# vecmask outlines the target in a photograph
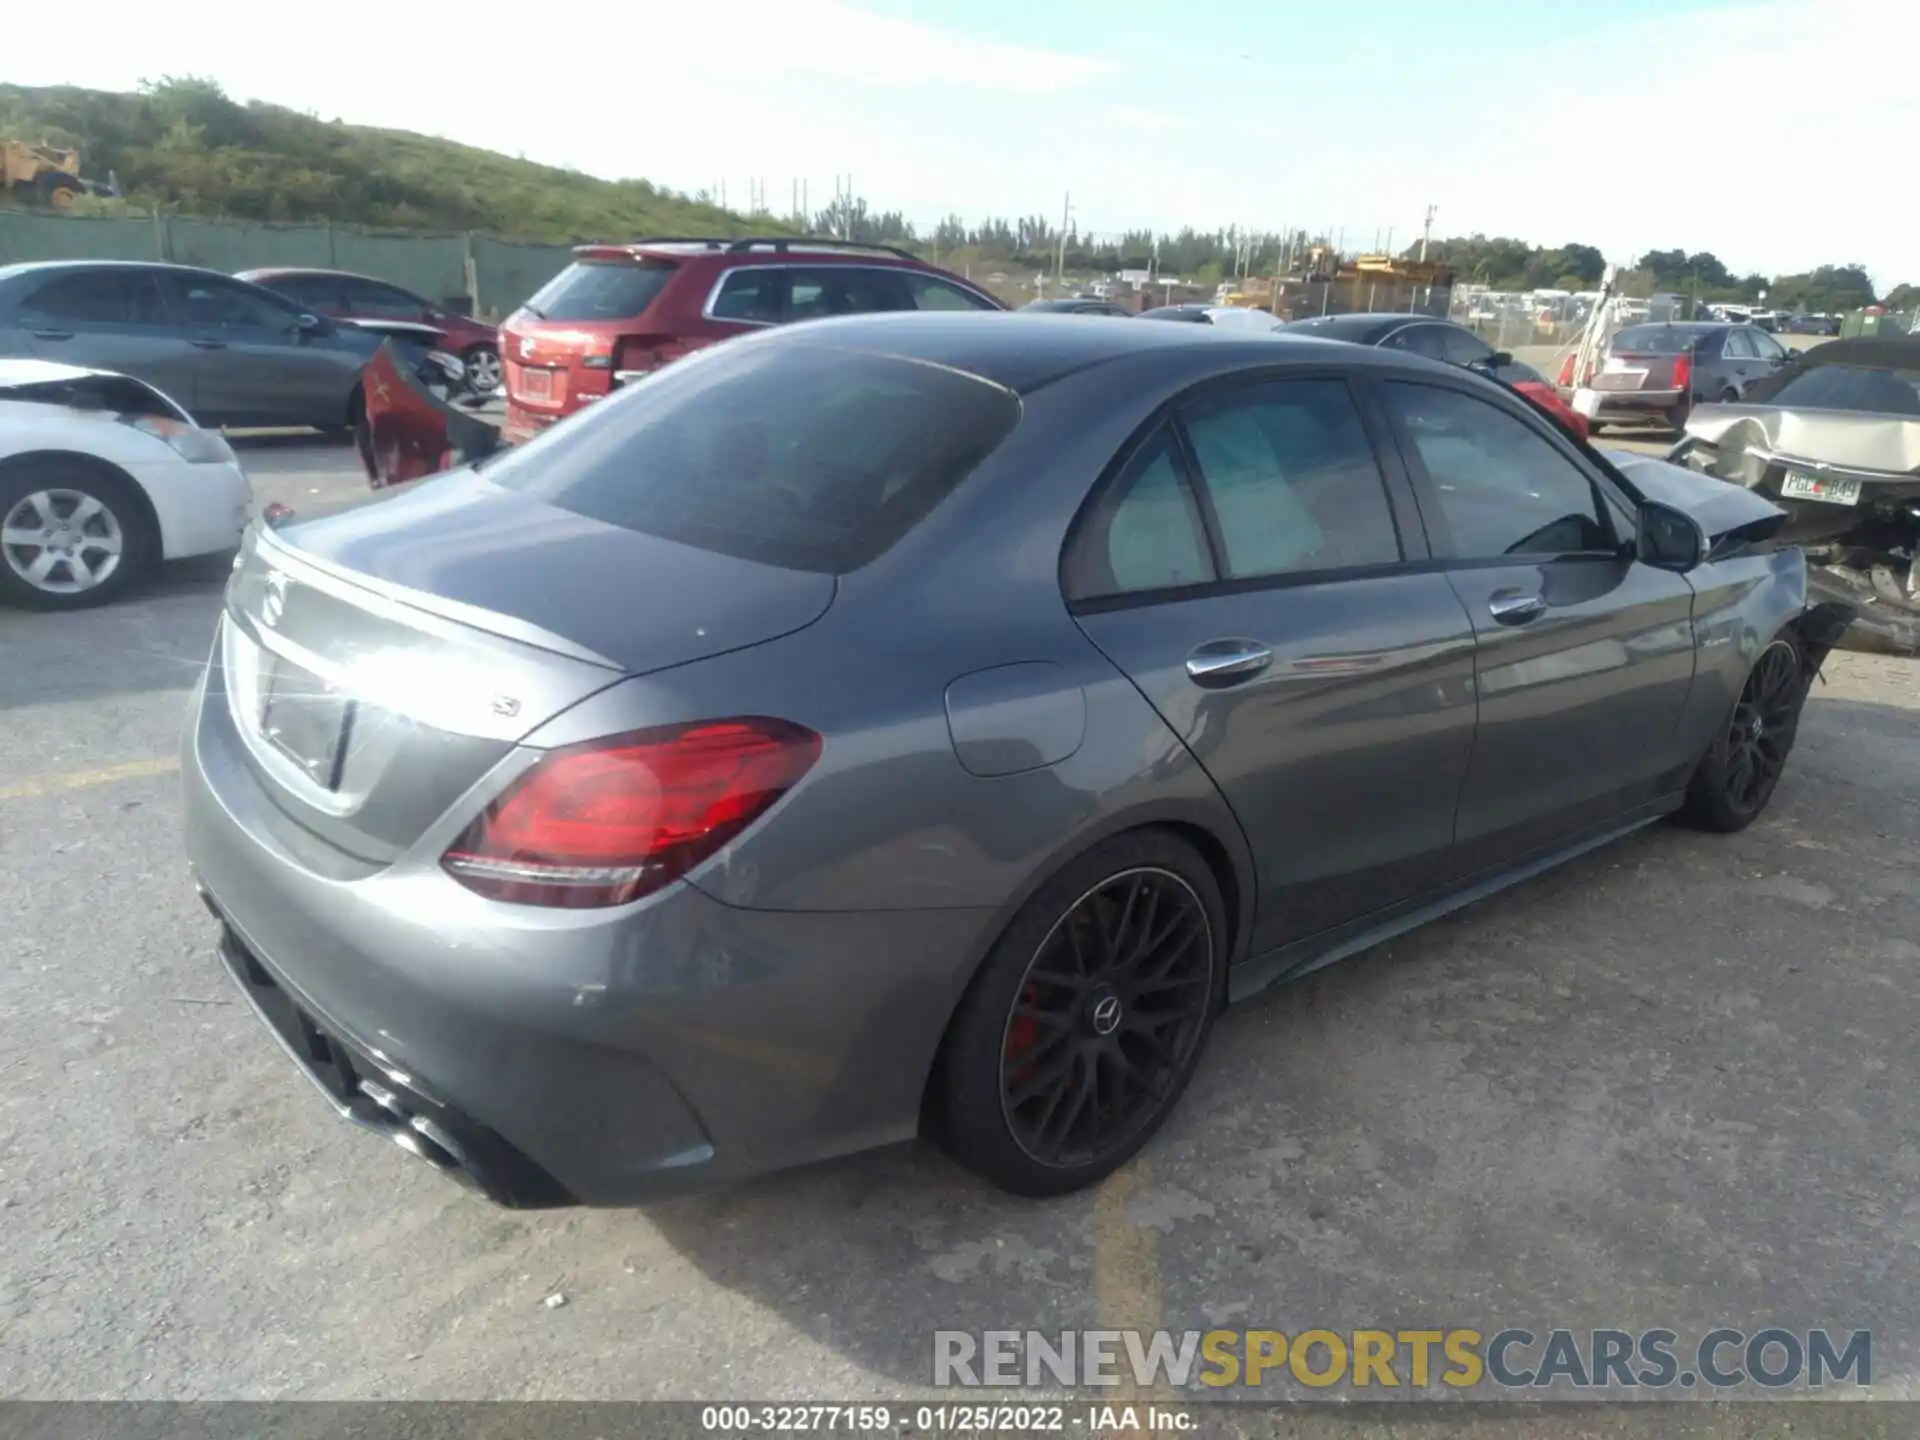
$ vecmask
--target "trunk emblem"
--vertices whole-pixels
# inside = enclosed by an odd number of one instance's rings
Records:
[[[530,337],[523,337],[520,342],[519,350],[522,359],[531,358],[536,348],[534,339]]]
[[[498,695],[493,699],[492,708],[495,714],[510,718],[518,715],[522,704],[517,698],[505,695]]]
[[[284,574],[276,571],[267,575],[261,609],[261,621],[268,627],[276,626],[283,616],[286,598],[286,578]]]

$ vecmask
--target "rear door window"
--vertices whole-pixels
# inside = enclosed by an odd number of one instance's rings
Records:
[[[1428,358],[1439,360],[1446,360],[1446,338],[1440,327],[1432,325],[1415,325],[1397,332],[1386,341],[1383,348],[1399,349]]]
[[[168,319],[153,272],[134,270],[76,270],[54,273],[18,305],[22,317],[28,320],[107,327],[165,325]]]
[[[937,311],[984,311],[998,308],[982,297],[938,277],[906,271],[906,283],[917,309]],[[1089,312],[1098,312],[1106,308],[1098,305],[1083,307]]]
[[[1206,498],[1216,519],[1224,578],[1241,579],[1398,563],[1402,554],[1384,480],[1347,385],[1339,380],[1289,380],[1240,389],[1183,407],[1182,415]]]
[[[1188,587],[1213,581],[1217,577],[1197,503],[1182,474],[1177,441],[1170,425],[1163,425],[1130,459],[1112,488],[1082,522],[1068,550],[1063,579],[1070,599],[1086,600]]]
[[[1753,332],[1745,329],[1736,329],[1726,333],[1723,342],[1723,354],[1725,358],[1736,359],[1750,359],[1757,358],[1757,351],[1753,341]]]
[[[402,320],[420,320],[425,308],[420,299],[396,288],[368,280],[348,279],[342,282],[349,314],[360,317]]]
[[[902,271],[876,267],[845,265],[840,266],[796,267],[790,273],[788,320],[796,321],[842,315],[908,310],[916,308]]]
[[[644,313],[665,287],[677,267],[673,262],[650,259],[638,261],[620,260],[582,260],[573,263],[526,301],[526,308],[538,318],[556,321],[602,321],[634,318]]]
[[[904,359],[814,344],[746,342],[696,353],[481,465],[492,482],[600,522],[767,564],[837,574],[865,565],[898,541],[971,473],[1017,424],[1021,407],[1014,393],[968,374]]]
[[[724,277],[708,311],[710,318],[741,323],[770,324],[780,323],[783,315],[786,272],[783,268],[762,266],[730,270]]]

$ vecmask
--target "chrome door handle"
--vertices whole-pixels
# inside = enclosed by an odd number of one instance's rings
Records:
[[[1497,622],[1508,625],[1524,624],[1536,618],[1547,610],[1546,604],[1540,596],[1528,594],[1515,590],[1503,590],[1494,593],[1489,599],[1488,608],[1491,615]]]
[[[1271,651],[1257,642],[1246,640],[1222,640],[1207,643],[1195,648],[1186,660],[1186,670],[1191,680],[1202,686],[1225,686],[1250,678],[1267,668],[1272,659]]]

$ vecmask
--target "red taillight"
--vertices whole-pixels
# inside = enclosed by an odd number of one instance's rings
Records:
[[[474,821],[443,857],[443,868],[463,885],[490,899],[561,908],[589,908],[625,904],[664,887],[718,851],[761,816],[814,765],[822,747],[819,735],[783,721],[753,716],[638,732],[553,752],[539,762]]]
[[[1565,359],[1559,373],[1557,382],[1560,386],[1567,387],[1572,386],[1576,356],[1570,352]]]
[[[1689,354],[1681,354],[1674,359],[1672,373],[1672,388],[1683,391],[1689,390],[1691,374],[1691,359]]]

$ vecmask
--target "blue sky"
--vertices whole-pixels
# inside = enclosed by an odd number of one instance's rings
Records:
[[[1349,243],[1416,236],[1426,204],[1438,205],[1435,233],[1498,232],[1545,244],[1584,240],[1622,261],[1647,248],[1710,249],[1739,271],[1786,272],[1829,261],[1863,261],[1883,288],[1920,277],[1910,159],[1920,145],[1920,87],[1900,78],[1920,62],[1920,8],[1898,0],[1426,0],[1282,0],[1205,9],[1139,0],[983,0],[961,7],[908,0],[737,0],[717,10],[680,6],[563,11],[550,36],[414,0],[389,4],[379,27],[356,19],[343,65],[261,46],[255,8],[238,0],[180,0],[170,21],[131,47],[73,46],[9,61],[10,79],[131,87],[143,74],[211,73],[232,92],[357,121],[419,129],[604,175],[639,175],[686,190],[719,186],[740,206],[756,180],[779,210],[802,179],[817,209],[846,172],[869,204],[929,224],[945,213],[1059,216],[1067,192],[1082,231],[1226,224],[1345,229]],[[466,87],[414,78],[405,56],[436,56],[428,76],[465,75]]]

